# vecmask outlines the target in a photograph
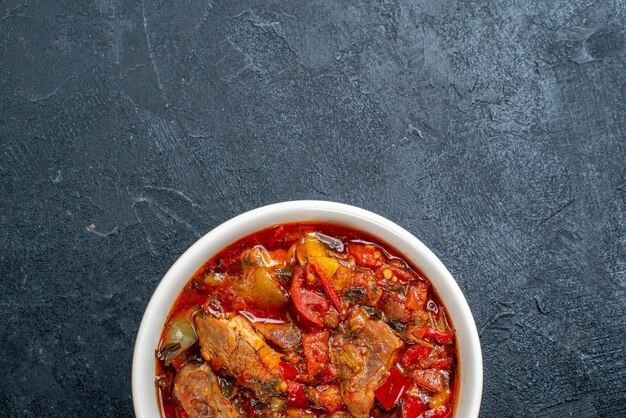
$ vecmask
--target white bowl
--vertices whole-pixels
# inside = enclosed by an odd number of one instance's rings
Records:
[[[460,358],[460,378],[455,417],[478,418],[482,394],[483,378],[482,356],[477,329],[468,305],[458,285],[441,261],[419,240],[400,226],[374,213],[348,205],[324,201],[292,201],[265,206],[242,214],[223,223],[202,237],[179,258],[165,275],[152,296],[144,314],[135,343],[132,370],[132,391],[135,414],[139,418],[152,418],[160,416],[155,386],[155,352],[165,320],[175,300],[184,286],[195,272],[208,260],[226,246],[249,234],[277,224],[304,221],[335,223],[366,232],[391,245],[421,270],[436,290],[450,317],[456,332],[458,353]]]

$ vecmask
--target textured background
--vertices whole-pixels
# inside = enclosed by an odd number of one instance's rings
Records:
[[[340,2],[130,1],[45,1],[9,0],[0,2],[0,240],[0,415],[13,417],[132,416],[130,389],[131,352],[140,317],[156,284],[173,261],[202,234],[240,212],[272,202],[302,198],[337,200],[376,211],[412,231],[440,256],[465,292],[479,328],[485,357],[484,417],[614,417],[626,415],[626,237],[625,4],[619,0],[548,1],[532,6],[525,1],[384,1]]]

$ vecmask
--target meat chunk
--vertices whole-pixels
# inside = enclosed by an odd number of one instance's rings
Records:
[[[283,324],[256,323],[252,324],[255,330],[263,336],[266,340],[271,342],[283,352],[286,353],[292,353],[302,351],[302,331],[291,322]]]
[[[249,323],[242,316],[235,316],[230,319],[223,319],[197,316],[195,322],[202,356],[207,360],[213,369],[227,374],[236,378],[238,383],[252,390],[258,399],[263,402],[269,402],[273,396],[284,393],[287,389],[286,383],[281,379],[279,365],[282,357],[275,351],[257,334]]]
[[[414,381],[420,386],[428,390],[435,392],[441,392],[445,390],[445,386],[446,382],[443,374],[438,370],[429,369],[425,370],[420,369],[416,369],[409,372]]]
[[[340,385],[341,396],[351,414],[356,418],[367,418],[374,404],[374,390],[379,385],[381,380],[389,371],[395,360],[396,352],[403,344],[401,340],[393,334],[390,328],[384,322],[370,319],[365,311],[358,309],[343,323],[330,339],[330,354],[331,362],[336,370]]]
[[[323,386],[318,388],[308,387],[304,387],[308,398],[314,405],[324,407],[329,413],[333,413],[343,408],[343,403],[340,392],[338,387],[334,385],[330,385],[328,386]]]
[[[177,372],[174,382],[174,394],[190,418],[236,418],[246,416],[240,412],[227,400],[222,395],[217,378],[213,372],[207,365],[187,364]]]

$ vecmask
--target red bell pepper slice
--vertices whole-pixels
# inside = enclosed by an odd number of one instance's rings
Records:
[[[429,367],[432,369],[443,370],[447,370],[451,367],[452,363],[452,358],[446,357],[438,359]]]
[[[452,333],[440,331],[439,329],[432,327],[426,326],[419,328],[415,329],[412,333],[415,337],[420,338],[429,338],[433,339],[442,344],[451,344],[453,337]]]
[[[410,395],[405,398],[402,410],[402,418],[416,418],[418,417],[428,410],[428,406],[418,398]]]
[[[297,368],[293,365],[290,363],[283,361],[279,362],[279,367],[281,375],[285,380],[294,380],[297,378],[298,372]]]
[[[315,270],[319,278],[323,288],[330,300],[333,305],[341,315],[344,313],[344,308],[341,300],[336,292],[332,286],[330,280],[323,269],[319,265],[313,261],[312,263]]]
[[[306,408],[308,404],[308,401],[304,390],[300,384],[295,382],[288,382],[288,392],[289,396],[288,397],[287,404],[289,407],[300,408]]]
[[[409,379],[403,376],[397,368],[393,368],[383,382],[374,392],[376,398],[383,407],[388,411],[394,407],[399,401],[402,396],[412,383]]]
[[[314,292],[308,290],[304,288],[304,277],[303,270],[300,266],[296,266],[293,271],[292,276],[292,281],[290,289],[292,301],[295,311],[298,316],[299,320],[309,327],[323,327],[323,316],[328,310],[330,306],[329,302],[322,296]]]
[[[325,384],[330,384],[335,383],[337,374],[335,369],[334,369],[332,365],[329,364],[327,368],[324,372],[320,377],[320,380]]]
[[[416,344],[408,348],[404,354],[401,360],[401,364],[405,367],[418,362],[428,357],[432,350],[431,348],[420,344]]]

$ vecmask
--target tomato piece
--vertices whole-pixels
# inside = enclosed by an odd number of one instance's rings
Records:
[[[178,410],[177,413],[178,417],[181,418],[189,418],[189,415],[183,410]]]
[[[300,408],[306,408],[308,404],[308,401],[304,390],[300,384],[295,382],[287,382],[288,386],[288,392],[289,396],[288,397],[287,404],[289,407]]]
[[[443,370],[447,370],[451,367],[452,363],[452,358],[447,357],[445,358],[441,358],[436,360],[430,367],[430,368],[434,369]]]
[[[416,418],[418,417],[428,410],[428,406],[424,403],[418,398],[410,395],[405,398],[402,410],[402,418]]]
[[[383,407],[388,411],[396,405],[404,393],[411,385],[411,381],[402,375],[402,374],[397,368],[393,368],[383,382],[374,392],[376,398]]]
[[[427,369],[429,370],[416,369],[411,371],[410,372],[410,377],[420,386],[428,390],[435,392],[442,392],[445,388],[445,380],[441,372],[437,370]]]
[[[323,313],[329,310],[330,304],[324,297],[314,292],[303,289],[302,288],[301,290],[292,294],[292,298],[297,315],[303,322],[311,324],[317,327],[323,327]]]
[[[424,326],[426,327],[417,328],[412,331],[413,335],[418,338],[428,338],[433,339],[442,344],[451,344],[453,337],[452,333],[448,332],[443,332],[436,328],[428,326]]]
[[[322,296],[314,292],[308,290],[304,288],[304,277],[303,270],[300,266],[296,266],[293,271],[292,275],[291,292],[291,296],[294,308],[299,320],[309,327],[316,327],[321,328],[323,325],[323,316],[328,310],[330,306],[329,302]]]
[[[285,237],[286,231],[283,225],[281,225],[276,228],[275,227],[274,233],[270,239],[268,244],[269,248],[274,248],[279,242],[283,241],[284,237]]]
[[[423,310],[426,304],[427,299],[428,295],[428,285],[423,282],[418,282],[415,284],[410,286],[407,292],[405,306],[410,309],[415,310]]]
[[[392,278],[392,281],[396,282],[401,284],[405,284],[416,281],[417,277],[415,273],[410,270],[405,269],[395,264],[385,264],[376,270],[379,277],[388,280],[395,276],[395,281]]]
[[[298,372],[297,368],[293,365],[290,363],[283,361],[279,362],[279,367],[281,375],[285,380],[294,380],[297,378]]]
[[[357,265],[368,268],[375,269],[383,265],[385,260],[380,250],[372,245],[368,245],[356,243],[350,243],[347,248],[348,253],[354,258]]]
[[[303,347],[306,363],[307,371],[312,377],[317,375],[328,367],[328,349],[328,343],[330,335],[330,331],[319,331],[319,332],[304,334],[302,338]]]
[[[431,348],[420,344],[416,344],[408,348],[403,356],[400,363],[404,366],[408,366],[416,363],[428,357],[432,350]]]
[[[336,371],[333,367],[333,366],[329,364],[327,368],[324,372],[320,377],[320,380],[325,384],[330,384],[335,383],[337,375]]]
[[[319,278],[323,288],[325,292],[329,298],[331,302],[338,312],[342,314],[344,311],[343,305],[341,300],[334,289],[324,269],[319,266],[319,264],[312,260],[312,264]]]

